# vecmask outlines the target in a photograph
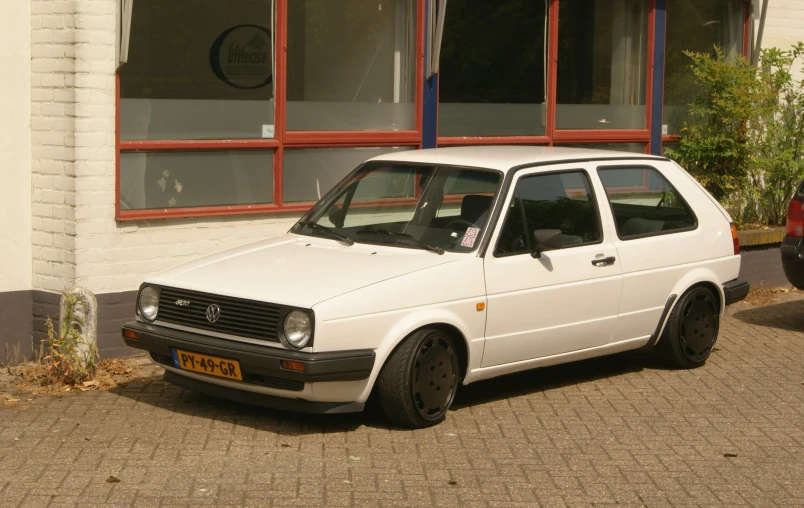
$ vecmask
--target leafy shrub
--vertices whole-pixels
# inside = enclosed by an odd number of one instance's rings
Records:
[[[787,204],[797,185],[804,177],[804,80],[796,82],[791,71],[798,58],[804,55],[804,43],[799,43],[787,51],[772,48],[761,51],[759,68],[752,67],[744,57],[724,58],[723,52],[717,47],[714,55],[689,52],[684,53],[692,60],[691,67],[701,92],[690,106],[690,121],[682,130],[682,137],[677,149],[668,151],[668,155],[689,171],[727,208],[737,222],[758,222],[771,225],[784,224]]]
[[[714,56],[704,53],[684,52],[692,61],[691,68],[702,91],[690,106],[690,122],[682,128],[680,144],[676,150],[668,151],[668,155],[689,171],[715,198],[728,207],[730,197],[749,182],[750,156],[750,137],[744,127],[757,117],[757,108],[763,93],[755,70],[744,57],[725,58],[721,49],[717,48]]]

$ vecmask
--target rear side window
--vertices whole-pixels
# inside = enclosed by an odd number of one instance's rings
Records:
[[[697,225],[696,217],[676,189],[656,170],[652,168],[638,167],[640,168],[598,168],[599,175],[607,194],[616,224],[618,236],[622,239],[630,239],[695,229]]]
[[[564,248],[600,242],[602,238],[599,216],[587,174],[582,171],[570,171],[568,172],[529,176],[521,178],[514,189],[514,194],[495,251],[495,255],[502,256],[533,252],[533,231],[541,229],[559,229],[562,233]]]

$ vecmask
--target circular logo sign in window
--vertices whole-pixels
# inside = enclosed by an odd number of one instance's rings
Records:
[[[222,81],[230,86],[241,89],[255,89],[263,87],[271,83],[272,75],[271,34],[267,28],[257,25],[246,24],[233,27],[222,33],[214,42],[210,50],[210,65],[215,75]]]

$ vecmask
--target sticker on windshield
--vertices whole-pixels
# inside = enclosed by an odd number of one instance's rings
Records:
[[[473,237],[465,236],[462,240],[461,242],[461,246],[471,248],[474,246],[476,239],[477,238]]]
[[[466,230],[465,237],[472,238],[476,238],[478,235],[480,230],[481,229],[477,228],[470,227]]]

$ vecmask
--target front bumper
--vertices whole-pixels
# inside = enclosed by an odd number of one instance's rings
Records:
[[[339,412],[335,406],[347,403],[321,403],[298,400],[292,392],[303,391],[305,383],[355,381],[368,379],[376,362],[374,350],[354,350],[318,353],[305,353],[218,338],[134,321],[123,325],[123,339],[128,346],[148,351],[153,361],[178,370],[172,350],[179,349],[224,358],[238,360],[244,380],[231,382],[288,391],[288,398],[264,395],[260,397],[252,391],[248,392],[221,385],[219,378],[203,375],[183,376],[174,372],[166,372],[166,380],[195,391],[254,404],[306,412]],[[283,359],[305,364],[304,372],[287,370],[280,367]],[[135,332],[137,340],[124,335],[126,331]]]

